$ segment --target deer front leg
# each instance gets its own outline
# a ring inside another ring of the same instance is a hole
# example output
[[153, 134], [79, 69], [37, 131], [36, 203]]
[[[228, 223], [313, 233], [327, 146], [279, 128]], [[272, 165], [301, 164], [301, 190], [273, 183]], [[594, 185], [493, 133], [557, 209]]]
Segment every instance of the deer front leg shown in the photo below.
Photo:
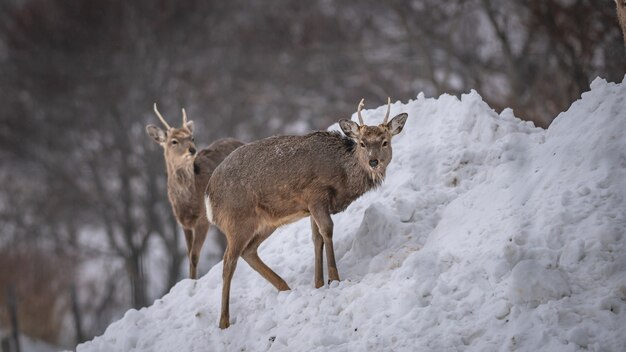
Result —
[[195, 278], [194, 275], [195, 275], [193, 269], [191, 262], [191, 251], [193, 243], [193, 230], [191, 229], [183, 229], [184, 232], [187, 249], [187, 254], [189, 262], [189, 274], [191, 279]]
[[197, 278], [197, 268], [199, 261], [200, 252], [206, 238], [209, 226], [209, 222], [200, 222], [195, 226], [193, 233], [193, 240], [189, 255], [190, 265], [190, 271], [192, 280]]
[[323, 244], [326, 249], [326, 255], [328, 271], [329, 283], [332, 281], [340, 281], [336, 265], [334, 252], [334, 248], [332, 240], [333, 234], [333, 222], [331, 218], [330, 213], [326, 204], [320, 204], [310, 208], [311, 216], [317, 225], [320, 234], [323, 240]]
[[315, 288], [319, 288], [324, 285], [323, 270], [323, 259], [322, 255], [324, 245], [323, 238], [320, 233], [317, 225], [312, 215], [310, 218], [311, 224], [313, 244], [314, 244], [315, 264], [315, 269], [314, 280]]

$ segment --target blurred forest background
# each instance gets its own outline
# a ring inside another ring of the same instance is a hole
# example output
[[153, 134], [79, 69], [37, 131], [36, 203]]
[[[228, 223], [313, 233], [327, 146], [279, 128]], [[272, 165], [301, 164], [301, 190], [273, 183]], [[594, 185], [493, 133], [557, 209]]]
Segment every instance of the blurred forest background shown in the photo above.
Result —
[[[387, 96], [406, 102], [422, 91], [433, 98], [443, 93], [457, 95], [475, 88], [496, 111], [510, 106], [516, 115], [543, 127], [578, 98], [595, 76], [621, 82], [626, 70], [626, 55], [613, 0], [460, 0], [453, 2], [431, 0], [299, 1], [135, 0], [77, 1], [51, 0], [3, 0], [0, 4], [0, 226], [0, 331], [10, 331], [10, 296], [13, 291], [21, 333], [63, 347], [99, 334], [128, 308], [148, 306], [188, 273], [182, 232], [173, 218], [166, 195], [165, 170], [162, 151], [145, 133], [144, 125], [158, 122], [151, 108], [154, 101], [172, 125], [180, 124], [182, 106], [196, 123], [196, 142], [201, 148], [217, 138], [231, 136], [248, 141], [273, 135], [322, 129], [354, 112], [361, 96], [370, 108], [384, 103]], [[222, 255], [211, 241], [207, 241], [208, 252], [201, 260], [203, 275]]]

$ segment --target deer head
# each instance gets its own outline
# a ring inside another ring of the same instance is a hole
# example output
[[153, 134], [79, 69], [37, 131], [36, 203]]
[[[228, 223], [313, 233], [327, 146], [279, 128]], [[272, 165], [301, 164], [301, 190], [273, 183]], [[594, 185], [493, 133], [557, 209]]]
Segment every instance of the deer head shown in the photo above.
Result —
[[159, 112], [155, 102], [154, 107], [154, 111], [161, 121], [165, 128], [164, 130], [152, 124], [146, 125], [146, 130], [148, 134], [153, 140], [164, 148], [165, 158], [169, 167], [172, 166], [176, 167], [192, 162], [196, 153], [196, 149], [193, 136], [193, 121], [188, 121], [184, 107], [182, 110], [183, 119], [181, 128], [175, 128], [170, 126]]
[[347, 137], [351, 138], [356, 143], [355, 150], [355, 154], [359, 163], [363, 169], [367, 170], [371, 173], [373, 178], [379, 180], [384, 176], [386, 168], [392, 157], [391, 139], [395, 135], [401, 132], [408, 116], [406, 113], [401, 113], [389, 121], [388, 120], [390, 112], [390, 98], [388, 98], [388, 108], [382, 124], [375, 126], [371, 126], [365, 125], [361, 114], [361, 110], [364, 105], [364, 98], [360, 101], [357, 112], [360, 123], [345, 119], [339, 121], [340, 127]]

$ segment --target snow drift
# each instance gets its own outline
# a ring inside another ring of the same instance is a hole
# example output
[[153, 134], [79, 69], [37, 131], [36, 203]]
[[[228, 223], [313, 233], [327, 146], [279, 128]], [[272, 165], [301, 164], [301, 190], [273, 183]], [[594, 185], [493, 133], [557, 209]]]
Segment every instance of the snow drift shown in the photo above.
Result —
[[[583, 349], [598, 351], [626, 351], [626, 235], [626, 80], [618, 85], [597, 78], [586, 93], [544, 131], [514, 117], [510, 109], [497, 115], [474, 90], [458, 99], [447, 95], [434, 99], [419, 95], [416, 100], [392, 104], [392, 116], [404, 111], [410, 115], [403, 132], [393, 139], [394, 157], [383, 186], [361, 197], [344, 212], [333, 217], [335, 224], [335, 248], [341, 281], [320, 289], [313, 289], [313, 251], [308, 218], [280, 229], [260, 248], [260, 255], [293, 289], [280, 293], [242, 261], [234, 276], [231, 293], [231, 328], [218, 330], [222, 268], [220, 263], [198, 281], [183, 280], [149, 308], [128, 311], [121, 320], [111, 325], [103, 335], [77, 347], [78, 351], [361, 351], [469, 350], [572, 351]], [[363, 112], [367, 124], [380, 123], [385, 107]]]

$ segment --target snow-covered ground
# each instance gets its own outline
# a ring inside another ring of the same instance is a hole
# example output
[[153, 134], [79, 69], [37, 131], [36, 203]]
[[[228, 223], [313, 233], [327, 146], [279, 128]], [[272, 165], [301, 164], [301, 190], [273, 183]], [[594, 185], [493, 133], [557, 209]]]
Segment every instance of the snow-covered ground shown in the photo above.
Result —
[[[392, 105], [392, 116], [403, 111], [410, 115], [403, 132], [393, 139], [394, 157], [383, 186], [361, 197], [344, 212], [333, 217], [335, 224], [335, 248], [341, 282], [319, 289], [313, 289], [313, 249], [308, 218], [280, 229], [260, 249], [261, 258], [287, 281], [293, 290], [279, 293], [244, 262], [239, 262], [231, 291], [231, 327], [223, 331], [218, 329], [221, 288], [221, 263], [199, 280], [183, 280], [149, 308], [128, 311], [121, 320], [111, 325], [103, 335], [77, 347], [78, 352], [97, 351], [506, 351], [626, 351], [626, 81], [616, 85], [597, 78], [586, 93], [544, 131], [514, 117], [509, 109], [497, 115], [475, 91], [458, 98], [444, 95], [436, 99], [418, 96], [416, 100]], [[380, 123], [385, 107], [363, 112], [367, 123]]]

